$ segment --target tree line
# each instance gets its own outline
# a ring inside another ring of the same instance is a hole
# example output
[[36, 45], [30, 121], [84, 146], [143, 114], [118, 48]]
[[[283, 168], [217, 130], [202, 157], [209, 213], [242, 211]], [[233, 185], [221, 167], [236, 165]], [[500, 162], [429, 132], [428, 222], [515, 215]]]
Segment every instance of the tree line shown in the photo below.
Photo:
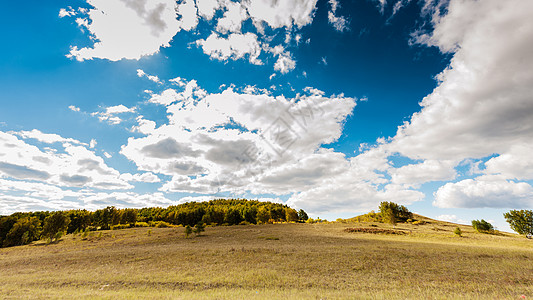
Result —
[[119, 209], [112, 206], [94, 211], [82, 210], [70, 210], [54, 212], [44, 211], [21, 213], [15, 213], [9, 216], [0, 217], [0, 247], [5, 247], [29, 244], [33, 241], [44, 238], [50, 241], [57, 240], [65, 233], [69, 234], [84, 231], [118, 229], [139, 226], [152, 226], [165, 227], [169, 225], [195, 226], [198, 224], [215, 225], [259, 224], [279, 222], [302, 222], [308, 219], [306, 212], [302, 210], [297, 211], [284, 204], [242, 199], [220, 199], [206, 202], [190, 202], [165, 208], [159, 207], [153, 207], [137, 209], [131, 208]]

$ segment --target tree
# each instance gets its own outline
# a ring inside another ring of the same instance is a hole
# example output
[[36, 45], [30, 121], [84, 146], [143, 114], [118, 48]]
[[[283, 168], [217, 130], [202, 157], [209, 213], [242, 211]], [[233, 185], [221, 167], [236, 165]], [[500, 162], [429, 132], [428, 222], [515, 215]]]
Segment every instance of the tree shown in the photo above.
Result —
[[258, 223], [269, 223], [267, 222], [271, 219], [271, 215], [270, 212], [267, 208], [263, 207], [260, 207], [258, 210], [256, 217], [257, 216]]
[[493, 225], [486, 221], [482, 219], [480, 220], [472, 220], [472, 226], [475, 231], [482, 233], [486, 233], [494, 231], [494, 229]]
[[412, 213], [404, 206], [391, 202], [381, 202], [379, 207], [380, 215], [383, 221], [394, 225], [398, 222], [404, 222], [407, 220], [412, 218]]
[[200, 222], [196, 224], [194, 230], [193, 230], [196, 235], [198, 236], [202, 233], [201, 232], [205, 231], [204, 223]]
[[189, 236], [193, 231], [191, 227], [192, 226], [186, 225], [185, 228], [185, 235], [187, 239]]
[[37, 217], [23, 217], [25, 218], [18, 219], [6, 236], [4, 240], [3, 245], [5, 247], [21, 245], [24, 245], [39, 239], [41, 230], [40, 221]]
[[304, 222], [308, 220], [309, 218], [306, 212], [302, 209], [301, 208], [298, 212], [298, 216], [300, 221]]
[[533, 234], [533, 210], [512, 210], [507, 213], [504, 213], [504, 217], [509, 224], [512, 229], [519, 234], [526, 235], [529, 239]]
[[122, 213], [121, 220], [120, 224], [128, 224], [131, 226], [129, 227], [134, 227], [137, 219], [137, 211], [134, 209], [124, 209]]
[[295, 210], [291, 208], [287, 208], [285, 212], [286, 214], [285, 218], [287, 222], [295, 222], [299, 220], [299, 218], [298, 214]]
[[62, 212], [55, 212], [45, 218], [44, 223], [42, 235], [46, 238], [50, 240], [51, 242], [59, 240], [64, 232], [67, 231], [70, 221], [69, 217]]

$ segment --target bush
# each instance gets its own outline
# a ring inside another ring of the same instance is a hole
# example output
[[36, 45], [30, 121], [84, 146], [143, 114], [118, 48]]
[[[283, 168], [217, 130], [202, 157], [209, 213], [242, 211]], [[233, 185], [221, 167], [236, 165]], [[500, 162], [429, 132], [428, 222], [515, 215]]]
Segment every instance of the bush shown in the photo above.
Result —
[[454, 231], [454, 234], [460, 237], [462, 237], [462, 230], [458, 227], [456, 227]]
[[486, 221], [482, 219], [480, 220], [473, 220], [472, 222], [472, 226], [475, 231], [482, 233], [487, 233], [495, 231], [493, 225]]
[[136, 222], [134, 226], [137, 227], [149, 227], [149, 224], [146, 222]]
[[185, 236], [187, 239], [192, 232], [193, 232], [192, 228], [188, 225], [186, 225], [185, 228]]
[[533, 235], [533, 210], [512, 210], [504, 214], [505, 219], [509, 223], [511, 228], [516, 232], [521, 235], [525, 235], [530, 239]]
[[113, 225], [111, 226], [111, 230], [118, 230], [123, 229], [130, 228], [130, 224], [120, 224], [116, 225]]
[[203, 223], [199, 222], [199, 223], [195, 225], [194, 230], [193, 230], [196, 235], [198, 236], [202, 233], [201, 232], [205, 231], [205, 227]]
[[165, 228], [172, 227], [172, 225], [164, 221], [155, 221], [150, 223], [150, 225], [153, 227], [161, 228]]

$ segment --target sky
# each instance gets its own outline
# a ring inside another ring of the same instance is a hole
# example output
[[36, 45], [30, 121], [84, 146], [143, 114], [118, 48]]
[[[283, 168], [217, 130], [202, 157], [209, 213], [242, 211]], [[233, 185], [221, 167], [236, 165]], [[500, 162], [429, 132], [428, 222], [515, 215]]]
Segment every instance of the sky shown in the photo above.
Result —
[[476, 219], [486, 219], [499, 229], [509, 231], [502, 214], [512, 209], [533, 208], [533, 34], [533, 2], [516, 0], [350, 0], [238, 1], [226, 0], [82, 0], [76, 1], [36, 1], [30, 10], [23, 1], [9, 1], [0, 12], [0, 33], [4, 41], [0, 56], [0, 216], [20, 211], [166, 206], [225, 197], [280, 202], [323, 219], [347, 218], [376, 209], [382, 200], [406, 205], [411, 211], [433, 218], [467, 224]]

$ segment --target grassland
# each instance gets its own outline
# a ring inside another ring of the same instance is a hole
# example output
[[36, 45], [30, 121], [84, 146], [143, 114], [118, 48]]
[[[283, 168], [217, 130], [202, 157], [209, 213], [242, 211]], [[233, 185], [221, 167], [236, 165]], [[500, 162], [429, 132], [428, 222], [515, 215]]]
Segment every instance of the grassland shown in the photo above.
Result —
[[533, 297], [533, 241], [507, 233], [492, 235], [474, 233], [469, 226], [461, 226], [463, 237], [454, 236], [453, 231], [457, 225], [429, 220], [430, 224], [423, 225], [399, 224], [393, 229], [408, 232], [403, 235], [394, 235], [344, 232], [345, 228], [361, 227], [392, 229], [390, 225], [374, 223], [286, 224], [208, 227], [203, 235], [195, 238], [184, 238], [184, 228], [137, 228], [97, 233], [83, 240], [81, 236], [67, 235], [58, 244], [45, 245], [41, 242], [25, 246], [0, 249], [0, 294], [2, 298], [89, 298], [125, 299], [138, 298], [165, 299], [455, 299], [520, 299]]

